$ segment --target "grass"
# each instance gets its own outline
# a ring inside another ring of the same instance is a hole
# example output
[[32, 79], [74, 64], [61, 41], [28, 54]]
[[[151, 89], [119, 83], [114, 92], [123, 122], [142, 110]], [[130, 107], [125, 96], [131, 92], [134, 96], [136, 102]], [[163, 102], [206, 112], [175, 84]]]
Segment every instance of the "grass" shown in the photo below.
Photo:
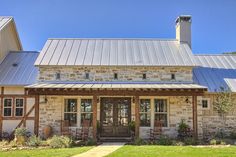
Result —
[[134, 146], [126, 145], [106, 157], [155, 157], [214, 157], [236, 157], [236, 146], [226, 147], [220, 148], [208, 147], [198, 148], [200, 147], [184, 146]]
[[0, 150], [0, 157], [53, 157], [51, 156], [60, 157], [67, 157], [78, 154], [82, 153], [92, 148], [93, 147], [73, 147], [75, 148], [70, 148], [52, 149], [41, 149], [25, 150], [21, 150], [5, 151], [1, 152]]

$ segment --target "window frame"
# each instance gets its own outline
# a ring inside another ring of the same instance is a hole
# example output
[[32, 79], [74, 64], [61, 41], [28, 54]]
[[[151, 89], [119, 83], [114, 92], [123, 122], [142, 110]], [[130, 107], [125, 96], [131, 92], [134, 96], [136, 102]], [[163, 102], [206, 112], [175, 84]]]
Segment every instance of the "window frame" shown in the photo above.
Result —
[[[209, 110], [210, 108], [210, 98], [202, 98], [201, 102], [201, 106], [203, 110]], [[203, 101], [207, 101], [207, 107], [205, 107], [207, 108], [203, 107]]]
[[[65, 114], [76, 114], [76, 124], [75, 125], [71, 125], [68, 127], [78, 127], [78, 118], [79, 114], [78, 116], [79, 112], [78, 107], [79, 107], [78, 102], [79, 104], [78, 98], [70, 97], [66, 97], [65, 99], [64, 97], [63, 111], [63, 120], [65, 120]], [[76, 112], [69, 112], [67, 111], [68, 112], [65, 111], [66, 105], [65, 107], [66, 103], [66, 100], [71, 100], [69, 99], [74, 100], [76, 100], [77, 104], [76, 102]]]
[[[140, 117], [141, 119], [141, 114], [146, 114], [148, 117], [148, 113], [149, 114], [150, 120], [149, 125], [141, 125], [141, 124], [140, 122], [140, 127], [151, 127], [151, 122], [152, 124], [151, 117], [152, 108], [151, 105], [151, 100], [152, 102], [151, 98], [140, 98], [139, 103], [139, 121], [141, 121]], [[140, 104], [141, 106], [141, 100], [149, 100], [150, 109], [149, 113], [147, 110], [146, 112], [141, 111], [140, 107], [141, 109]]]
[[[17, 96], [14, 100], [14, 105], [13, 103], [14, 107], [14, 116], [17, 117], [23, 117], [24, 116], [25, 108], [24, 110], [25, 106], [25, 102], [24, 98], [18, 97]], [[22, 107], [17, 107], [16, 104], [17, 104], [16, 101], [18, 99], [22, 99], [23, 101]], [[21, 116], [17, 116], [16, 113], [16, 109], [18, 108], [22, 108], [22, 115]]]
[[[5, 97], [7, 98], [3, 98], [3, 102], [2, 106], [3, 104], [2, 116], [5, 117], [12, 117], [14, 115], [13, 112], [13, 107], [14, 105], [13, 98]], [[9, 116], [5, 116], [5, 111], [4, 113], [5, 108], [10, 108], [11, 110], [11, 115]], [[10, 99], [11, 101], [11, 107], [5, 107], [5, 101], [6, 99]]]
[[[84, 97], [86, 98], [80, 98], [80, 107], [79, 105], [80, 109], [79, 108], [80, 112], [80, 124], [82, 127], [82, 114], [91, 114], [91, 119], [92, 117], [90, 124], [90, 128], [92, 126], [93, 116], [93, 109], [94, 111], [93, 106], [93, 99], [92, 98], [88, 98]], [[82, 100], [91, 100], [91, 111], [82, 111]]]
[[[154, 98], [153, 101], [153, 103], [154, 107], [153, 105], [154, 109], [153, 108], [154, 112], [153, 110], [154, 118], [154, 122], [155, 124], [155, 120], [156, 114], [162, 115], [160, 114], [165, 115], [166, 115], [167, 119], [167, 121], [166, 119], [167, 125], [162, 127], [164, 128], [168, 128], [169, 126], [169, 103], [168, 98], [156, 97], [158, 98]], [[154, 102], [157, 100], [166, 100], [166, 112], [157, 112], [155, 111], [155, 107], [156, 103]]]

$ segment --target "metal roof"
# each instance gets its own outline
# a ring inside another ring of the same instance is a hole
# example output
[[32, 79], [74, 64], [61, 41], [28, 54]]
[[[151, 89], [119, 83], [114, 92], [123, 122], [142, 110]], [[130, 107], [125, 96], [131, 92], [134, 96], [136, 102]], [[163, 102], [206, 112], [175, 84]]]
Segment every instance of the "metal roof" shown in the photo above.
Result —
[[109, 66], [195, 66], [194, 57], [190, 48], [186, 43], [180, 43], [176, 40], [152, 39], [48, 39], [37, 59], [35, 65], [39, 66], [48, 65], [63, 65], [90, 66], [94, 65]]
[[3, 27], [4, 29], [4, 26], [8, 24], [12, 19], [12, 17], [8, 17], [0, 16], [0, 31]]
[[132, 84], [125, 83], [121, 84], [113, 83], [74, 83], [76, 84], [70, 83], [37, 83], [32, 85], [26, 86], [26, 88], [70, 88], [89, 89], [128, 89], [126, 88], [133, 89], [138, 89], [136, 88], [145, 89], [206, 89], [206, 87], [195, 84], [152, 84], [130, 83]]
[[195, 67], [193, 70], [193, 78], [195, 83], [208, 87], [208, 91], [211, 92], [216, 92], [221, 90], [221, 86], [222, 88], [231, 90], [232, 92], [236, 92], [235, 88], [236, 72], [236, 55], [196, 55], [196, 60], [197, 64], [202, 67]]
[[16, 52], [11, 52], [8, 54], [0, 65], [0, 86], [16, 86], [27, 85], [35, 83], [37, 79], [38, 69], [38, 68], [34, 66], [34, 63], [39, 53], [38, 52], [18, 51]]
[[230, 55], [224, 54], [226, 55], [195, 55], [195, 60], [197, 65], [204, 67], [214, 68], [227, 69], [236, 69], [236, 55]]

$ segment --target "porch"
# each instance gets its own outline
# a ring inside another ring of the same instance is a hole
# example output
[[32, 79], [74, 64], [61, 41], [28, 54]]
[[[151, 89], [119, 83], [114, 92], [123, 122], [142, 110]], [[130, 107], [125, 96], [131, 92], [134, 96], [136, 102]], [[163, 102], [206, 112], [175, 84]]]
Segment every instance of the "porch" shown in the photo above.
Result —
[[[61, 120], [69, 120], [71, 132], [76, 132], [76, 129], [81, 127], [84, 120], [90, 120], [91, 124], [90, 130], [93, 138], [102, 137], [130, 137], [131, 133], [129, 127], [129, 123], [134, 120], [135, 124], [135, 137], [149, 138], [150, 129], [154, 127], [154, 122], [159, 119], [163, 124], [163, 134], [170, 136], [177, 136], [177, 127], [182, 118], [193, 130], [195, 138], [198, 134], [197, 113], [197, 96], [201, 96], [206, 90], [206, 88], [195, 84], [55, 84], [49, 83], [51, 84], [37, 84], [26, 87], [26, 92], [30, 95], [40, 95], [39, 108], [39, 118], [38, 122], [39, 128], [39, 132], [41, 135], [43, 127], [50, 124], [53, 128], [55, 134], [60, 134], [60, 125]], [[71, 108], [77, 109], [72, 111]]]

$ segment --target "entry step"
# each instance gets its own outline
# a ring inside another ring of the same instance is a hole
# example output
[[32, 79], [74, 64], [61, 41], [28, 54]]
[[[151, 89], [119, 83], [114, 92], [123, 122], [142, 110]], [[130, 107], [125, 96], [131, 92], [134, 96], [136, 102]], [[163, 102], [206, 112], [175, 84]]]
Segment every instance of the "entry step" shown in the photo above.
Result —
[[131, 142], [132, 140], [132, 138], [130, 137], [100, 137], [99, 141], [100, 140], [102, 142]]

